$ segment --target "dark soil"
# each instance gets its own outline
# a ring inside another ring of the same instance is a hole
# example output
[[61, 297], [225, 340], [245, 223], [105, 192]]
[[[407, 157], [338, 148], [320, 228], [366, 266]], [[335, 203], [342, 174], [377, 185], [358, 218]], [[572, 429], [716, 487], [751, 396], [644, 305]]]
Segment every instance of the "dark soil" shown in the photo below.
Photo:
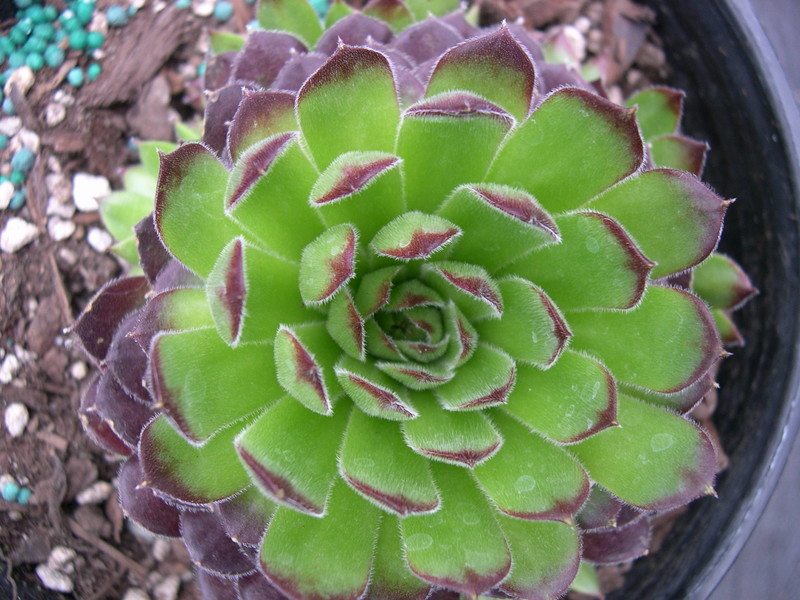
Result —
[[[45, 111], [56, 89], [69, 89], [64, 80], [67, 70], [86, 57], [70, 56], [60, 71], [42, 71], [28, 94], [11, 94], [24, 127], [40, 135], [41, 151], [28, 181], [28, 204], [18, 213], [0, 212], [0, 231], [11, 216], [19, 216], [39, 227], [39, 237], [14, 254], [0, 254], [0, 343], [5, 354], [14, 354], [22, 365], [9, 384], [0, 384], [0, 413], [12, 402], [24, 403], [32, 417], [23, 434], [15, 439], [0, 431], [0, 474], [9, 474], [34, 492], [27, 506], [0, 501], [0, 557], [10, 570], [3, 575], [0, 567], [0, 597], [14, 597], [18, 589], [41, 586], [34, 567], [47, 561], [53, 547], [62, 546], [75, 550], [74, 597], [83, 600], [121, 599], [130, 587], [144, 588], [155, 598], [170, 598], [164, 580], [180, 579], [179, 599], [196, 599], [188, 558], [180, 542], [155, 541], [125, 522], [114, 493], [98, 504], [78, 504], [75, 496], [97, 481], [113, 482], [119, 462], [98, 449], [84, 436], [77, 415], [81, 387], [87, 382], [92, 368], [64, 331], [102, 284], [121, 273], [121, 266], [112, 255], [98, 253], [85, 241], [88, 228], [101, 225], [97, 212], [75, 212], [76, 232], [64, 241], [53, 241], [47, 231], [47, 173], [60, 170], [68, 181], [76, 171], [103, 175], [118, 187], [122, 168], [134, 158], [129, 147], [130, 138], [163, 139], [173, 136], [169, 116], [176, 111], [183, 119], [202, 109], [199, 83], [193, 75], [203, 56], [197, 42], [211, 22], [168, 4], [156, 13], [150, 0], [126, 28], [110, 30], [104, 49], [107, 54], [99, 80], [74, 92], [75, 104], [68, 108], [65, 119], [54, 127], [46, 126]], [[581, 15], [588, 15], [594, 24], [594, 50], [606, 54], [614, 66], [612, 83], [620, 95], [664, 77], [666, 68], [656, 40], [648, 28], [651, 13], [627, 0], [512, 0], [483, 2], [481, 16], [487, 22], [521, 17], [534, 28], [573, 22]], [[236, 15], [226, 27], [240, 32], [252, 17], [252, 7], [235, 0]], [[609, 583], [620, 576], [619, 569], [603, 573]], [[1, 27], [5, 33], [12, 23], [7, 21]], [[111, 3], [99, 0], [99, 9]], [[61, 11], [64, 2], [53, 2]]]

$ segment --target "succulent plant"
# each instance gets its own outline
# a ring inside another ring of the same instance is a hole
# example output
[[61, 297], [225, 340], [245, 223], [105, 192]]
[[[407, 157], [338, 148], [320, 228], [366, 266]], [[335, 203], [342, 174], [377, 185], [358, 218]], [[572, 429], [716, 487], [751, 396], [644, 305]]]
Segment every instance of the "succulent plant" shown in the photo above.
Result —
[[[100, 370], [81, 401], [85, 429], [101, 446], [126, 457], [119, 475], [120, 502], [130, 518], [157, 534], [182, 537], [197, 568], [197, 580], [207, 599], [424, 599], [431, 593], [539, 599], [561, 596], [576, 576], [581, 561], [604, 563], [628, 560], [646, 551], [651, 513], [675, 508], [712, 491], [717, 462], [711, 438], [686, 415], [714, 384], [711, 369], [726, 352], [705, 298], [722, 314], [753, 291], [733, 262], [714, 254], [728, 203], [689, 172], [654, 166], [635, 109], [614, 105], [562, 66], [544, 64], [535, 40], [517, 24], [477, 30], [448, 1], [372, 0], [360, 13], [334, 2], [322, 26], [306, 0], [268, 0], [259, 7], [263, 27], [240, 44], [226, 36], [208, 70], [209, 100], [202, 143], [188, 143], [161, 157], [153, 214], [134, 227], [143, 274], [107, 283], [73, 327]], [[655, 111], [668, 120], [676, 114], [675, 102]]]

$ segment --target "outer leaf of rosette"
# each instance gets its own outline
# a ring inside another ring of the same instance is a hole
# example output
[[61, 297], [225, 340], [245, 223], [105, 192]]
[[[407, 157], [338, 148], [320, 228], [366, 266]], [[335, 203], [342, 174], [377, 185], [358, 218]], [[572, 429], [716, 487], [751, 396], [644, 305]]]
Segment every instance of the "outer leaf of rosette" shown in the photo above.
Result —
[[136, 325], [130, 334], [145, 352], [149, 352], [152, 339], [160, 332], [189, 330], [210, 327], [214, 325], [204, 290], [197, 288], [178, 288], [159, 293], [151, 297], [143, 309]]
[[323, 30], [318, 16], [311, 4], [305, 0], [264, 0], [258, 4], [258, 21], [262, 28], [266, 30], [288, 31], [303, 40], [309, 48], [313, 47]]
[[304, 247], [324, 230], [320, 217], [308, 204], [306, 199], [317, 176], [317, 172], [299, 146], [297, 132], [286, 132], [276, 134], [256, 143], [243, 152], [232, 171], [225, 194], [225, 213], [260, 241], [264, 247], [288, 260], [298, 260]]
[[505, 578], [511, 567], [511, 553], [504, 535], [497, 522], [493, 509], [467, 472], [457, 468], [436, 463], [431, 463], [433, 474], [440, 488], [442, 505], [437, 513], [402, 519], [401, 528], [406, 559], [412, 571], [426, 581], [474, 597], [493, 588]]
[[280, 133], [298, 130], [297, 119], [295, 113], [295, 101], [294, 94], [278, 91], [257, 92], [246, 89], [236, 113], [230, 125], [228, 137], [228, 148], [232, 159], [235, 164], [246, 150], [256, 143]]
[[[304, 139], [319, 169], [324, 170], [339, 155], [349, 151], [376, 151], [389, 152], [393, 150], [400, 114], [394, 79], [388, 60], [381, 52], [364, 47], [353, 47], [342, 45], [326, 63], [309, 78], [298, 92], [296, 105], [298, 118]], [[331, 127], [335, 128], [336, 134], [331, 136]]]
[[[550, 214], [575, 209], [610, 185], [637, 171], [644, 160], [644, 148], [633, 110], [622, 108], [588, 91], [572, 87], [555, 90], [544, 100], [527, 120], [511, 134], [500, 150], [485, 180], [520, 187], [532, 194]], [[582, 164], [580, 168], [575, 167], [577, 160]]]
[[749, 278], [740, 266], [728, 256], [718, 253], [713, 253], [694, 270], [691, 289], [712, 308], [723, 309], [734, 309], [739, 307], [757, 292]]
[[333, 26], [336, 22], [353, 13], [355, 10], [342, 0], [334, 0], [328, 5], [328, 10], [325, 16], [324, 25], [324, 29], [326, 30]]
[[531, 107], [535, 82], [534, 62], [504, 24], [491, 33], [470, 39], [449, 49], [439, 60], [431, 75], [426, 93], [428, 97], [444, 92], [464, 90], [474, 93], [499, 106], [520, 121], [525, 119]]
[[358, 235], [355, 229], [348, 224], [341, 224], [328, 229], [306, 247], [301, 256], [299, 274], [299, 290], [303, 303], [307, 305], [317, 305], [327, 302], [351, 279], [355, 276], [355, 265]]
[[377, 418], [400, 421], [417, 418], [418, 414], [408, 400], [407, 395], [400, 386], [377, 368], [368, 362], [364, 363], [349, 357], [343, 357], [335, 367], [336, 376], [342, 388], [362, 412]]
[[720, 309], [716, 309], [712, 308], [711, 311], [718, 331], [723, 344], [727, 346], [742, 346], [745, 342], [744, 338], [727, 311]]
[[459, 6], [458, 0], [405, 0], [406, 4], [416, 20], [421, 21], [427, 18], [429, 15], [442, 16], [456, 10]]
[[423, 582], [412, 574], [405, 562], [403, 544], [400, 532], [401, 522], [399, 518], [393, 515], [384, 515], [381, 521], [380, 531], [375, 550], [375, 555], [371, 582], [365, 600], [426, 600], [430, 591], [430, 585]]
[[637, 106], [636, 116], [644, 138], [649, 141], [657, 136], [675, 133], [680, 123], [685, 95], [683, 91], [663, 86], [655, 86], [643, 90], [630, 97], [625, 104], [630, 107]]
[[343, 405], [330, 416], [323, 416], [310, 411], [292, 398], [284, 398], [265, 412], [236, 438], [235, 446], [241, 460], [254, 482], [264, 493], [277, 502], [298, 511], [319, 517], [326, 513], [326, 505], [330, 490], [337, 476], [336, 458], [348, 415], [347, 405]]
[[559, 443], [573, 443], [616, 424], [616, 406], [617, 392], [615, 382], [609, 371], [599, 362], [587, 356], [567, 350], [561, 356], [558, 361], [546, 370], [518, 364], [517, 383], [503, 410], [532, 429]]
[[251, 486], [240, 494], [223, 502], [216, 503], [214, 507], [228, 535], [235, 543], [251, 547], [256, 547], [260, 544], [263, 534], [270, 519], [276, 509], [276, 505], [270, 500], [255, 486]]
[[562, 237], [562, 243], [549, 245], [538, 249], [503, 269], [503, 273], [513, 274], [534, 281], [544, 289], [560, 309], [564, 311], [599, 308], [624, 309], [632, 308], [641, 300], [650, 272], [655, 265], [640, 251], [636, 244], [619, 224], [609, 216], [596, 212], [582, 211], [559, 216], [555, 220]]
[[515, 597], [531, 600], [547, 600], [561, 597], [574, 579], [579, 567], [580, 559], [580, 538], [574, 526], [562, 522], [522, 520], [501, 515], [499, 521], [510, 547], [513, 558], [512, 570], [499, 587], [500, 590]]
[[516, 378], [516, 367], [513, 359], [503, 351], [481, 342], [472, 356], [466, 363], [459, 367], [456, 377], [436, 389], [435, 394], [446, 410], [478, 410], [505, 403], [514, 385]]
[[635, 309], [625, 312], [590, 311], [569, 313], [569, 321], [574, 333], [572, 349], [583, 350], [600, 358], [618, 381], [660, 392], [671, 393], [684, 389], [699, 380], [723, 354], [719, 338], [710, 313], [700, 299], [690, 293], [678, 289], [650, 286], [642, 301]]
[[377, 232], [370, 243], [370, 249], [376, 254], [400, 261], [420, 260], [429, 258], [432, 254], [447, 247], [461, 234], [461, 230], [451, 222], [438, 216], [415, 211], [410, 211], [389, 222]]
[[578, 511], [588, 497], [590, 486], [586, 472], [572, 456], [554, 443], [541, 438], [513, 419], [499, 411], [495, 411], [491, 417], [504, 440], [503, 446], [492, 459], [475, 467], [474, 471], [477, 481], [501, 511], [517, 518], [540, 520], [569, 520]]
[[330, 303], [327, 316], [326, 327], [329, 335], [347, 355], [363, 361], [365, 357], [365, 335], [364, 320], [359, 314], [349, 289], [345, 287], [341, 292], [336, 295]]
[[160, 415], [148, 424], [142, 432], [139, 447], [139, 453], [142, 469], [148, 486], [167, 496], [189, 504], [209, 504], [232, 496], [251, 484], [249, 477], [239, 461], [233, 445], [234, 438], [248, 422], [242, 421], [223, 429], [200, 446], [192, 445], [171, 425], [165, 415]]
[[277, 377], [278, 381], [289, 394], [308, 409], [323, 415], [330, 415], [332, 401], [341, 391], [333, 376], [333, 365], [341, 354], [331, 341], [322, 322], [295, 326], [281, 326], [276, 333], [274, 345]]
[[403, 433], [408, 446], [425, 457], [455, 465], [472, 468], [493, 456], [501, 446], [503, 441], [498, 432], [481, 411], [467, 412], [462, 411], [456, 412], [442, 410], [430, 393], [414, 394], [420, 417], [403, 423]]
[[369, 151], [365, 152], [347, 152], [337, 157], [319, 177], [310, 192], [310, 205], [314, 207], [327, 227], [343, 223], [353, 223], [365, 240], [371, 239], [382, 226], [403, 212], [405, 202], [402, 190], [401, 159], [385, 152]]
[[534, 198], [522, 190], [494, 184], [471, 184], [458, 187], [437, 211], [439, 215], [455, 223], [464, 233], [450, 255], [450, 259], [479, 263], [491, 273], [537, 248], [560, 241], [558, 228], [552, 218], [545, 212]]
[[652, 273], [652, 278], [658, 278], [685, 270], [700, 263], [715, 249], [721, 232], [724, 215], [730, 202], [722, 199], [693, 175], [678, 170], [658, 169], [645, 172], [630, 178], [607, 190], [587, 204], [588, 208], [608, 214], [621, 224], [632, 237], [645, 255], [657, 263]]
[[438, 206], [457, 185], [482, 180], [501, 141], [514, 123], [513, 117], [498, 106], [470, 93], [459, 91], [444, 93], [421, 101], [408, 108], [404, 113], [397, 143], [397, 153], [404, 161], [404, 169], [408, 209], [425, 211]]
[[148, 372], [149, 386], [157, 407], [161, 407], [187, 439], [197, 442], [203, 441], [230, 423], [267, 406], [285, 394], [277, 382], [272, 349], [266, 345], [242, 345], [233, 349], [220, 339], [213, 327], [172, 333], [162, 333], [154, 337], [150, 347]]
[[[681, 506], [698, 497], [713, 492], [712, 484], [717, 468], [714, 446], [708, 436], [696, 424], [657, 407], [620, 395], [618, 416], [621, 427], [608, 429], [570, 448], [578, 457], [592, 478], [624, 501], [645, 510], [667, 510]], [[635, 457], [635, 460], [618, 460], [622, 456]]]
[[161, 240], [172, 255], [204, 279], [210, 273], [220, 252], [231, 239], [242, 233], [239, 227], [224, 214], [223, 200], [228, 179], [228, 171], [206, 147], [198, 143], [187, 143], [168, 155], [161, 155], [161, 169], [155, 203], [155, 224]]
[[339, 469], [342, 476], [353, 489], [384, 511], [392, 512], [403, 517], [433, 512], [439, 507], [438, 491], [431, 476], [427, 460], [409, 449], [404, 440], [398, 424], [368, 416], [358, 410], [353, 410], [347, 427], [340, 452]]
[[504, 311], [499, 319], [478, 321], [474, 323], [480, 339], [504, 350], [516, 360], [546, 368], [553, 364], [566, 346], [572, 334], [567, 323], [558, 308], [541, 288], [522, 278], [514, 277], [501, 280], [497, 283], [504, 302]]
[[[666, 394], [656, 392], [639, 387], [628, 385], [623, 386], [622, 391], [627, 395], [637, 399], [645, 401], [653, 405], [662, 407], [681, 414], [687, 414], [701, 402], [707, 393], [711, 391], [716, 385], [711, 370], [705, 375], [689, 386], [677, 392]], [[725, 341], [724, 335], [720, 331], [724, 343]]]
[[355, 600], [362, 598], [368, 584], [376, 539], [380, 522], [380, 511], [350, 489], [342, 480], [337, 478], [330, 495], [327, 515], [322, 519], [285, 508], [279, 508], [267, 529], [260, 551], [260, 565], [267, 578], [288, 597], [294, 600], [321, 598], [341, 600]]
[[206, 295], [219, 336], [227, 343], [234, 347], [244, 343], [271, 341], [278, 326], [283, 322], [301, 323], [319, 319], [318, 315], [303, 307], [297, 285], [299, 269], [297, 264], [268, 254], [245, 242], [242, 237], [236, 237], [223, 249], [206, 281]]
[[365, 15], [370, 16], [386, 23], [396, 33], [398, 33], [415, 22], [415, 20], [406, 4], [401, 0], [370, 0], [364, 7], [362, 11]]
[[422, 266], [422, 279], [432, 288], [442, 294], [442, 296], [451, 298], [470, 320], [485, 318], [497, 319], [502, 315], [504, 308], [503, 300], [499, 286], [486, 270], [479, 266], [467, 263], [446, 261], [439, 262], [428, 262]]
[[658, 167], [665, 167], [689, 172], [699, 177], [701, 176], [704, 168], [707, 153], [710, 148], [708, 144], [682, 135], [669, 135], [659, 136], [650, 141], [650, 153], [653, 163]]
[[133, 227], [153, 210], [152, 197], [126, 190], [114, 191], [100, 202], [100, 211], [103, 223], [106, 228], [116, 240], [121, 241], [127, 240], [133, 237]]

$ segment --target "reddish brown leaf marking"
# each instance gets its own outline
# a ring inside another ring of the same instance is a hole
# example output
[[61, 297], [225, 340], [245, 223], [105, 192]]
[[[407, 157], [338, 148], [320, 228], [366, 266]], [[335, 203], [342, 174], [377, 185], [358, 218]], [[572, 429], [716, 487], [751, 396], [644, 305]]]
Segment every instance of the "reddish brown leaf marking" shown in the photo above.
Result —
[[246, 287], [244, 274], [243, 253], [243, 244], [241, 240], [237, 240], [233, 247], [229, 263], [225, 273], [225, 286], [216, 290], [217, 296], [227, 312], [230, 326], [230, 332], [231, 340], [236, 340], [240, 331], [246, 295]]
[[316, 205], [320, 205], [328, 203], [358, 192], [372, 180], [399, 162], [399, 158], [395, 157], [386, 157], [366, 164], [358, 165], [347, 165], [343, 167], [341, 175], [330, 190], [323, 196], [315, 200]]
[[345, 248], [337, 255], [327, 260], [328, 270], [331, 274], [330, 282], [319, 301], [324, 300], [332, 296], [345, 282], [351, 278], [354, 273], [354, 265], [356, 245], [356, 239], [354, 230], [348, 229]]
[[282, 329], [281, 332], [288, 337], [292, 344], [294, 356], [295, 372], [297, 381], [311, 387], [319, 398], [321, 404], [326, 411], [330, 411], [330, 405], [324, 384], [320, 367], [298, 339], [287, 329]]
[[549, 215], [532, 201], [523, 198], [500, 193], [495, 190], [479, 186], [475, 186], [470, 188], [484, 199], [488, 204], [523, 222], [547, 231], [554, 239], [558, 239], [558, 229], [556, 224]]
[[407, 317], [411, 323], [428, 334], [430, 335], [434, 333], [435, 329], [432, 323], [426, 319], [420, 318], [415, 319], [411, 317]]
[[365, 312], [365, 318], [371, 315], [381, 308], [388, 302], [392, 283], [391, 279], [382, 282], [376, 293], [375, 302]]
[[450, 228], [441, 232], [428, 232], [418, 228], [414, 231], [410, 240], [406, 245], [393, 248], [383, 248], [378, 251], [381, 253], [396, 258], [406, 260], [426, 258], [442, 246], [447, 243], [460, 233], [460, 230], [456, 228]]
[[557, 308], [552, 302], [547, 295], [535, 289], [541, 298], [547, 312], [553, 323], [553, 333], [558, 341], [557, 346], [547, 364], [552, 364], [558, 357], [561, 353], [568, 339], [573, 335], [567, 324], [560, 315]]
[[501, 441], [497, 440], [495, 443], [483, 449], [474, 449], [470, 448], [454, 451], [449, 451], [427, 448], [419, 448], [419, 451], [432, 457], [450, 461], [459, 462], [465, 464], [469, 467], [472, 468], [493, 454], [500, 447]]
[[569, 586], [574, 580], [580, 565], [580, 554], [576, 551], [571, 562], [562, 569], [538, 581], [535, 588], [526, 588], [508, 583], [504, 583], [499, 586], [500, 590], [514, 597], [525, 598], [535, 598], [539, 597], [548, 598], [559, 598], [566, 592]]
[[402, 494], [392, 494], [385, 492], [356, 479], [348, 474], [344, 474], [344, 477], [351, 486], [365, 495], [370, 497], [394, 511], [402, 516], [406, 516], [410, 514], [430, 512], [436, 509], [439, 505], [438, 501], [427, 504], [415, 502]]
[[230, 125], [228, 145], [235, 161], [245, 149], [240, 147], [250, 135], [265, 131], [270, 132], [285, 116], [294, 114], [294, 95], [289, 93], [272, 91], [266, 92], [255, 92], [251, 90], [245, 90], [242, 100]]
[[409, 291], [405, 291], [395, 306], [395, 310], [403, 310], [425, 305], [434, 305], [437, 303], [430, 297], [423, 294], [417, 294]]
[[258, 480], [273, 497], [306, 513], [320, 515], [324, 514], [324, 508], [317, 505], [297, 491], [287, 479], [269, 470], [241, 446], [237, 446], [237, 451]]
[[419, 571], [409, 562], [409, 567], [417, 576], [438, 586], [458, 591], [470, 597], [476, 597], [491, 589], [507, 576], [511, 568], [511, 553], [507, 551], [506, 563], [498, 570], [490, 573], [480, 574], [465, 566], [463, 579], [457, 579], [446, 577], [435, 577]]
[[486, 394], [460, 405], [461, 408], [473, 408], [487, 406], [492, 406], [505, 403], [510, 392], [515, 382], [516, 374], [516, 368], [512, 366], [509, 376], [505, 383]]
[[402, 414], [409, 417], [417, 416], [407, 408], [400, 398], [390, 391], [383, 389], [360, 377], [351, 373], [347, 373], [348, 379], [372, 397], [380, 408]]
[[365, 345], [365, 337], [364, 322], [359, 314], [353, 301], [348, 294], [348, 304], [347, 308], [348, 312], [348, 326], [357, 347], [362, 355]]
[[439, 272], [449, 281], [454, 285], [467, 293], [492, 305], [498, 313], [502, 313], [503, 308], [501, 298], [485, 279], [481, 277], [460, 276], [446, 269], [439, 268]]
[[248, 156], [239, 183], [228, 201], [227, 210], [231, 209], [241, 200], [257, 181], [268, 171], [272, 164], [292, 139], [296, 136], [296, 132], [288, 132], [277, 136], [265, 145]]
[[461, 343], [462, 349], [459, 357], [459, 361], [463, 361], [466, 357], [470, 355], [476, 343], [476, 339], [464, 326], [460, 318], [456, 315], [456, 323], [458, 328], [459, 338]]
[[492, 118], [503, 124], [506, 128], [510, 128], [514, 122], [513, 117], [498, 106], [468, 92], [452, 92], [436, 96], [432, 99], [424, 100], [411, 107], [406, 111], [405, 116], [410, 117], [428, 118], [433, 117], [464, 118], [470, 118], [478, 116]]
[[162, 367], [160, 356], [159, 338], [156, 338], [150, 349], [148, 375], [149, 383], [148, 387], [154, 399], [156, 409], [163, 408], [163, 412], [173, 421], [182, 434], [192, 441], [199, 442], [200, 438], [192, 432], [190, 426], [181, 413], [170, 390], [166, 384], [166, 379]]
[[682, 147], [685, 162], [682, 168], [699, 177], [701, 176], [704, 168], [707, 154], [710, 147], [706, 142], [699, 141], [689, 137], [678, 134], [670, 134], [655, 138], [651, 141], [655, 143], [659, 140], [668, 140]]
[[533, 520], [564, 521], [573, 517], [585, 502], [590, 492], [590, 484], [588, 478], [584, 475], [582, 485], [575, 497], [571, 498], [554, 500], [552, 508], [548, 510], [540, 512], [533, 513], [505, 510], [503, 507], [497, 507], [504, 513], [517, 518]]
[[181, 184], [199, 161], [210, 159], [218, 162], [205, 146], [199, 143], [192, 142], [184, 144], [169, 154], [160, 154], [160, 165], [154, 211], [154, 223], [163, 243], [163, 235], [161, 223], [166, 206], [169, 202], [169, 193]]
[[345, 81], [366, 71], [373, 69], [377, 69], [385, 71], [387, 75], [391, 77], [392, 72], [387, 58], [380, 52], [364, 47], [341, 45], [329, 60], [308, 79], [298, 92], [297, 100], [298, 106], [310, 94], [324, 87]]
[[605, 366], [601, 365], [606, 381], [606, 388], [609, 399], [609, 401], [605, 408], [597, 414], [596, 421], [588, 430], [569, 439], [564, 443], [574, 443], [587, 438], [611, 426], [618, 425], [617, 418], [617, 390], [614, 378]]
[[[259, 559], [261, 570], [271, 583], [290, 599], [295, 600], [352, 600], [362, 598], [369, 582], [367, 576], [359, 588], [344, 592], [340, 594], [334, 594], [326, 593], [323, 595], [315, 591], [311, 591], [302, 588], [299, 582], [287, 576], [280, 575], [272, 570], [270, 565]], [[257, 600], [263, 600], [259, 596]], [[280, 600], [284, 600], [283, 595]]]
[[411, 367], [406, 368], [402, 367], [393, 369], [396, 373], [409, 376], [423, 383], [443, 383], [449, 381], [448, 377], [437, 376], [431, 373]]

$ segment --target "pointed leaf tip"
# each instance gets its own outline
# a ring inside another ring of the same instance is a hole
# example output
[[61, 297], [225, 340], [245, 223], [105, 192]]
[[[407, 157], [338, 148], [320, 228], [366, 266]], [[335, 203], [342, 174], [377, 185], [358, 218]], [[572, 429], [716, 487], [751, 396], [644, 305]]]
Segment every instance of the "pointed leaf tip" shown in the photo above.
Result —
[[331, 414], [331, 406], [320, 365], [291, 329], [285, 326], [281, 326], [276, 334], [275, 341], [275, 355], [278, 381], [285, 390], [308, 408], [320, 414], [327, 415]]
[[357, 233], [348, 223], [329, 228], [303, 250], [300, 265], [299, 288], [304, 303], [313, 305], [328, 302], [355, 274], [355, 264]]
[[449, 244], [461, 234], [461, 230], [450, 222], [440, 217], [413, 211], [400, 216], [379, 230], [370, 244], [371, 249], [378, 254], [399, 260], [406, 261], [416, 259], [425, 259]]

